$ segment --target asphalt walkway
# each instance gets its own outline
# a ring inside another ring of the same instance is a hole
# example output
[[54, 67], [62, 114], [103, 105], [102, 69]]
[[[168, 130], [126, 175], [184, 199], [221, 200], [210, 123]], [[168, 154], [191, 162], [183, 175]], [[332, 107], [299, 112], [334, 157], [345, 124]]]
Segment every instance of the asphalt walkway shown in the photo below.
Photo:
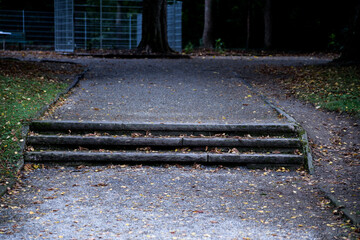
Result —
[[39, 169], [25, 173], [24, 185], [2, 199], [0, 215], [0, 238], [5, 239], [213, 239], [320, 239], [334, 239], [334, 237], [346, 237], [349, 230], [344, 222], [337, 220], [329, 207], [308, 178], [293, 172], [251, 170], [240, 168], [227, 168], [192, 166], [150, 166], [120, 166], [86, 167], [80, 168], [66, 167], [47, 169]]
[[79, 62], [88, 64], [90, 71], [86, 74], [85, 79], [80, 82], [80, 86], [74, 90], [71, 96], [47, 118], [61, 120], [92, 120], [97, 121], [102, 120], [128, 122], [183, 123], [246, 123], [283, 122], [285, 119], [279, 119], [277, 113], [262, 101], [260, 97], [249, 90], [235, 72], [252, 64], [251, 60], [241, 60], [226, 58], [199, 58], [195, 59], [170, 60], [158, 59], [134, 59], [130, 60], [108, 59], [87, 59]]

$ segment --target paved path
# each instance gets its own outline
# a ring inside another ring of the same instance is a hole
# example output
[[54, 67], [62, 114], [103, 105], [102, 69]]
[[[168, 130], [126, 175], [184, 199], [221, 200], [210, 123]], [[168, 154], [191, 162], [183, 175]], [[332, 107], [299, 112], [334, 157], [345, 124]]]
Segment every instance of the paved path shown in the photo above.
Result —
[[0, 215], [0, 231], [4, 232], [0, 237], [2, 239], [180, 239], [331, 239], [335, 236], [347, 236], [344, 222], [337, 220], [307, 177], [303, 177], [294, 172], [254, 171], [240, 168], [220, 169], [213, 167], [183, 167], [147, 167], [112, 166], [108, 167], [93, 167], [78, 169], [70, 167], [39, 170], [25, 174], [24, 187], [3, 199]]
[[285, 120], [278, 118], [278, 114], [261, 100], [259, 96], [251, 92], [235, 74], [240, 69], [244, 69], [254, 62], [249, 59], [239, 60], [235, 58], [207, 58], [203, 59], [199, 58], [187, 60], [167, 60], [159, 59], [143, 60], [135, 59], [131, 60], [91, 59], [84, 60], [91, 70], [86, 76], [86, 80], [80, 81], [80, 87], [75, 89], [64, 105], [56, 109], [55, 113], [47, 118], [53, 119], [80, 120], [106, 120], [111, 121], [134, 122], [221, 123], [280, 122]]
[[[334, 214], [307, 174], [299, 172], [252, 170], [236, 167], [225, 169], [212, 166], [125, 166], [84, 167], [79, 169], [72, 167], [56, 167], [25, 172], [21, 186], [2, 198], [0, 213], [0, 239], [232, 239], [328, 239], [347, 237], [350, 230], [345, 223]], [[211, 123], [274, 122], [283, 121], [234, 75], [235, 70], [241, 76], [249, 76], [248, 66], [253, 64], [270, 63], [298, 64], [304, 62], [322, 61], [305, 58], [209, 58], [201, 59], [188, 60], [115, 60], [81, 59], [75, 60], [90, 65], [91, 70], [73, 93], [55, 112], [47, 117], [56, 119], [105, 120], [136, 122], [198, 122]]]

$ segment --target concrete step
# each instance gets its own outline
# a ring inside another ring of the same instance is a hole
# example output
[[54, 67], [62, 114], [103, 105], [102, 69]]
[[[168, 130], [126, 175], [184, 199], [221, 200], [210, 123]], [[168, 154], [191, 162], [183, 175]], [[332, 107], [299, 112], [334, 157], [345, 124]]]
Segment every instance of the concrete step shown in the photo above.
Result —
[[96, 137], [90, 136], [42, 135], [30, 136], [27, 139], [27, 144], [33, 146], [37, 145], [48, 146], [55, 145], [78, 146], [86, 147], [87, 146], [143, 146], [174, 147], [236, 147], [273, 148], [297, 148], [301, 146], [300, 140], [295, 138], [266, 138], [262, 139], [256, 138], [252, 139], [230, 138], [207, 138], [171, 137], [163, 138], [157, 137], [128, 137], [106, 136], [100, 136]]
[[145, 163], [149, 162], [156, 163], [208, 163], [215, 164], [219, 163], [223, 164], [227, 163], [236, 164], [272, 164], [277, 165], [281, 164], [294, 165], [299, 165], [303, 163], [303, 156], [291, 154], [226, 154], [204, 153], [185, 153], [163, 152], [113, 152], [67, 151], [45, 151], [41, 152], [26, 152], [24, 155], [25, 161], [30, 162], [42, 163], [46, 162], [51, 163], [106, 163], [130, 163], [128, 162]]
[[26, 162], [33, 162], [74, 164], [79, 163], [83, 164], [135, 162], [154, 163], [171, 162], [220, 164], [229, 164], [252, 165], [256, 164], [281, 166], [288, 165], [302, 165], [305, 158], [301, 155], [302, 143], [298, 137], [296, 126], [292, 124], [160, 124], [138, 123], [100, 122], [52, 121], [34, 121], [29, 125], [30, 133], [26, 140], [28, 151], [23, 154]]
[[131, 133], [150, 134], [154, 136], [161, 135], [200, 135], [211, 136], [224, 133], [224, 134], [241, 135], [248, 134], [275, 135], [292, 134], [296, 133], [296, 127], [292, 124], [274, 123], [259, 124], [255, 123], [243, 124], [181, 124], [137, 123], [105, 122], [94, 122], [84, 121], [80, 122], [74, 121], [59, 121], [48, 120], [44, 121], [33, 121], [30, 125], [30, 131], [41, 133], [88, 133], [96, 131], [96, 132], [122, 135]]

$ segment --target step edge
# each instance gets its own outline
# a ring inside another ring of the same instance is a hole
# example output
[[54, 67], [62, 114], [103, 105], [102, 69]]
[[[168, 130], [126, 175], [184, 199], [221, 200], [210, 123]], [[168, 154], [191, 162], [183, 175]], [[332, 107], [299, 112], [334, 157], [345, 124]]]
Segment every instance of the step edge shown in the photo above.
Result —
[[125, 153], [95, 153], [73, 152], [63, 152], [59, 151], [57, 152], [30, 152], [24, 154], [24, 158], [26, 162], [61, 162], [65, 163], [70, 162], [189, 162], [208, 163], [213, 164], [217, 163], [248, 164], [297, 164], [299, 165], [303, 163], [303, 157], [298, 155], [286, 154], [231, 154], [233, 155], [226, 154], [196, 153], [141, 153], [137, 152]]
[[46, 135], [40, 135], [36, 136], [27, 136], [27, 145], [74, 145], [119, 146], [134, 146], [138, 145], [159, 146], [169, 146], [190, 147], [201, 146], [246, 147], [301, 147], [301, 143], [300, 139], [294, 138], [270, 138], [264, 139], [260, 138], [248, 139], [226, 138], [202, 138], [180, 137], [161, 138], [133, 137], [93, 136], [68, 136]]
[[100, 121], [96, 122], [86, 121], [65, 121], [43, 120], [41, 121], [34, 121], [30, 123], [30, 128], [33, 130], [37, 130], [41, 125], [41, 130], [93, 130], [116, 131], [138, 131], [142, 130], [155, 131], [234, 131], [234, 129], [237, 131], [265, 131], [263, 130], [274, 131], [291, 132], [295, 131], [295, 125], [291, 123], [254, 123], [232, 124], [196, 124], [174, 123], [134, 123], [114, 122]]

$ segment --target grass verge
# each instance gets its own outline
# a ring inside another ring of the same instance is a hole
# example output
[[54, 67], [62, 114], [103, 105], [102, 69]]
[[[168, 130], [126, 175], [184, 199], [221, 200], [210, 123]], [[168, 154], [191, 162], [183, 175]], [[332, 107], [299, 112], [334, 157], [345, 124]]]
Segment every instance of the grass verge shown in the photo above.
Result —
[[22, 124], [35, 116], [38, 111], [45, 105], [52, 101], [58, 93], [66, 89], [67, 84], [48, 80], [14, 78], [8, 77], [0, 76], [0, 95], [1, 99], [0, 110], [1, 114], [0, 123], [1, 128], [0, 131], [0, 173], [3, 178], [8, 177], [14, 174], [14, 168], [19, 160], [22, 153], [20, 149], [19, 141], [23, 141], [21, 134]]
[[23, 141], [22, 136], [22, 126], [35, 117], [38, 112], [46, 105], [52, 102], [58, 94], [66, 89], [70, 81], [69, 77], [81, 71], [81, 66], [62, 63], [48, 63], [28, 62], [9, 60], [0, 60], [0, 185], [4, 184], [10, 178], [16, 176], [16, 167], [22, 155], [20, 144]]
[[314, 104], [316, 108], [321, 108], [333, 111], [344, 112], [360, 117], [360, 66], [347, 66], [325, 65], [321, 65], [319, 66], [285, 67], [280, 67], [266, 66], [260, 70], [262, 73], [269, 74], [276, 77], [276, 78], [286, 89], [290, 90], [290, 93], [301, 99], [308, 101]]

